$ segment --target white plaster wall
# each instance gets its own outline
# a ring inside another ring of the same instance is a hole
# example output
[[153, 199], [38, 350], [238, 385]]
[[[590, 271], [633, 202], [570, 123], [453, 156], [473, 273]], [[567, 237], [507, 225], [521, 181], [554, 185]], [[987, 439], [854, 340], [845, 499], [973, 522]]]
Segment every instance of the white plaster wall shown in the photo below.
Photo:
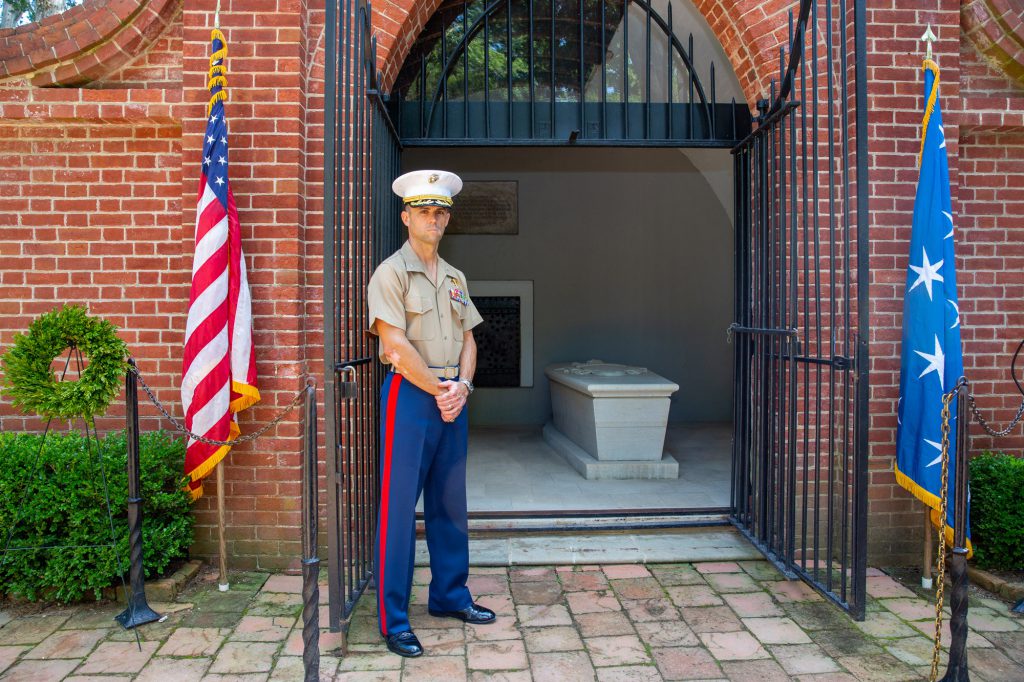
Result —
[[550, 401], [544, 367], [551, 363], [596, 358], [646, 367], [683, 386], [672, 399], [671, 422], [729, 421], [732, 416], [732, 355], [725, 334], [733, 308], [733, 240], [731, 220], [722, 199], [731, 200], [731, 158], [727, 150], [700, 150], [699, 171], [685, 152], [675, 149], [524, 149], [410, 148], [403, 153], [403, 169], [440, 168], [455, 171], [467, 180], [517, 180], [519, 184], [519, 236], [450, 235], [442, 242], [441, 255], [466, 273], [472, 295], [474, 279], [534, 281], [534, 387], [517, 389], [479, 389], [472, 398], [471, 420], [474, 425], [542, 424], [550, 418]]

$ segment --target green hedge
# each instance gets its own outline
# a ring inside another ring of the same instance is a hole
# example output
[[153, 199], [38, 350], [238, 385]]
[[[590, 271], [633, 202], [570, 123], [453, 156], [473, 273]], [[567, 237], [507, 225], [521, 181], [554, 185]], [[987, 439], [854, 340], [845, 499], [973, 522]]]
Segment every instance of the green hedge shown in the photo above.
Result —
[[970, 465], [971, 519], [971, 534], [975, 561], [982, 567], [1011, 570], [1024, 568], [1024, 460], [1000, 453], [985, 452], [973, 458]]
[[[95, 442], [79, 434], [48, 434], [37, 464], [41, 435], [0, 432], [0, 543], [6, 542], [7, 534], [14, 522], [13, 547], [52, 545], [110, 545], [111, 531]], [[124, 431], [108, 435], [100, 441], [100, 461], [106, 473], [118, 552], [110, 547], [79, 549], [53, 549], [9, 552], [0, 571], [0, 591], [31, 599], [46, 598], [66, 602], [90, 596], [99, 599], [102, 588], [120, 583], [116, 556], [120, 557], [127, 581], [128, 557], [126, 439]], [[147, 578], [162, 575], [171, 561], [186, 556], [194, 534], [189, 495], [183, 488], [184, 442], [161, 432], [143, 434], [140, 441], [141, 479], [143, 503], [143, 553]]]

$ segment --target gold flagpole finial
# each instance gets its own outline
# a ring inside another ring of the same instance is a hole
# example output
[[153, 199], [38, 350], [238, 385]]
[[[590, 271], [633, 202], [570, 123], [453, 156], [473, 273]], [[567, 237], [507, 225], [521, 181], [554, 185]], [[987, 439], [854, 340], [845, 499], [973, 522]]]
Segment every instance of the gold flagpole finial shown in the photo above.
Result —
[[932, 29], [929, 23], [925, 32], [921, 37], [920, 40], [926, 42], [926, 52], [925, 59], [930, 60], [932, 59], [932, 43], [937, 40], [937, 37], [932, 30]]

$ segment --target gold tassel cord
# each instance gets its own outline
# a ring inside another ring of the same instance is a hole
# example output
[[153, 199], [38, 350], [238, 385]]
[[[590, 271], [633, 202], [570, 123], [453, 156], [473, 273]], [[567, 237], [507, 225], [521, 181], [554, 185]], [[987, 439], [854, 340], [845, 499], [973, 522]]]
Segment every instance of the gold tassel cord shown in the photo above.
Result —
[[930, 59], [924, 59], [922, 66], [922, 70], [931, 71], [934, 76], [934, 80], [928, 98], [922, 123], [921, 140], [920, 148], [917, 161], [917, 166], [920, 167], [922, 157], [927, 133], [928, 124], [936, 102], [937, 100], [940, 76], [938, 64]]
[[224, 61], [228, 53], [227, 48], [226, 38], [219, 28], [213, 28], [211, 32], [210, 41], [220, 40], [222, 47], [211, 54], [207, 88], [211, 89], [216, 86], [220, 86], [221, 90], [211, 94], [206, 110], [206, 116], [209, 117], [213, 107], [218, 102], [223, 102], [228, 99], [227, 90], [227, 71]]

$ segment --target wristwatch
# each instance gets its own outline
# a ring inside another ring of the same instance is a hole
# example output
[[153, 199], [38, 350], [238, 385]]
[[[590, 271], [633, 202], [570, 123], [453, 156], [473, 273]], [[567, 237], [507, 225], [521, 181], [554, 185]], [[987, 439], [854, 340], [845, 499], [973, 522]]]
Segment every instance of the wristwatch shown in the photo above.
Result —
[[460, 382], [466, 385], [467, 388], [470, 395], [474, 390], [474, 385], [471, 380], [465, 379], [460, 379]]

